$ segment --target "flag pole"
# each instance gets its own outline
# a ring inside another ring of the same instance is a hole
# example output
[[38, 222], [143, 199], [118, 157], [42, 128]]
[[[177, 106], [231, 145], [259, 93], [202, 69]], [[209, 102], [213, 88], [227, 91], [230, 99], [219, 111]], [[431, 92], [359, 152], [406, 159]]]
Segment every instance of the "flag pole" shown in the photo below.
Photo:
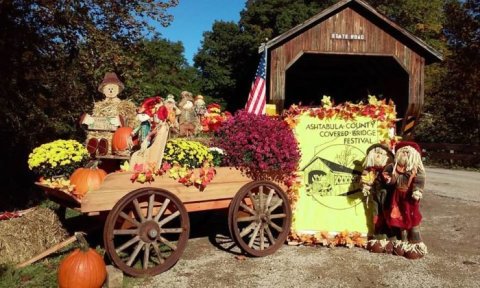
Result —
[[[262, 53], [262, 58], [264, 55], [265, 59], [265, 81], [267, 82], [268, 77], [269, 75], [269, 71], [268, 67], [269, 63], [268, 58], [268, 49], [267, 44], [269, 39], [267, 38], [265, 38], [265, 42], [262, 42], [258, 50], [259, 53]], [[268, 94], [269, 98], [270, 98], [269, 92]], [[270, 101], [266, 101], [267, 104]], [[265, 87], [267, 90], [267, 85]], [[265, 91], [266, 93], [267, 95], [267, 91]], [[266, 110], [266, 107], [265, 108]]]

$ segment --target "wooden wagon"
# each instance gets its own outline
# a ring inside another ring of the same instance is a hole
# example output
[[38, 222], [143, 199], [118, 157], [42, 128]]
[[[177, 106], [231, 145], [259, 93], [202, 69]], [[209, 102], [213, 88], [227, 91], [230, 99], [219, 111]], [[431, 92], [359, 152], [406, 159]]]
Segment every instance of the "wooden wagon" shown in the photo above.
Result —
[[186, 246], [190, 231], [189, 212], [228, 208], [228, 225], [232, 239], [243, 251], [252, 256], [265, 256], [273, 253], [282, 246], [289, 232], [292, 217], [290, 205], [286, 194], [280, 186], [270, 181], [253, 181], [234, 168], [220, 167], [212, 182], [202, 192], [194, 187], [187, 187], [166, 176], [159, 176], [150, 184], [132, 183], [130, 180], [131, 172], [120, 172], [109, 174], [99, 189], [88, 192], [81, 201], [66, 192], [37, 183], [45, 192], [49, 198], [66, 207], [75, 209], [90, 216], [106, 215], [103, 233], [105, 250], [114, 264], [126, 273], [133, 276], [156, 275], [172, 267], [181, 256]]

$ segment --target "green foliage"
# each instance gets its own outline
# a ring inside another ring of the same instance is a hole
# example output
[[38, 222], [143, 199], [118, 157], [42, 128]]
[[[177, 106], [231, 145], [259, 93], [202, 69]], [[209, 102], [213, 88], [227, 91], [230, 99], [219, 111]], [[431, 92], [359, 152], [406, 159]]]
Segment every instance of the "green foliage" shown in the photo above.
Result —
[[64, 1], [16, 0], [0, 2], [0, 72], [0, 129], [3, 139], [9, 139], [0, 143], [0, 149], [5, 155], [0, 164], [0, 169], [7, 172], [3, 181], [2, 198], [1, 206], [9, 202], [16, 202], [17, 207], [24, 203], [25, 193], [33, 181], [26, 164], [28, 154], [34, 147], [58, 138], [83, 140], [83, 133], [77, 126], [78, 117], [85, 112], [90, 112], [94, 101], [103, 97], [96, 90], [106, 71], [115, 71], [127, 86], [120, 96], [139, 99], [139, 87], [135, 82], [141, 71], [137, 59], [140, 46], [138, 44], [148, 24], [146, 20], [153, 19], [166, 26], [172, 19], [166, 12], [166, 8], [176, 5], [178, 0], [153, 1], [145, 0], [123, 1]]
[[194, 58], [195, 66], [200, 70], [202, 79], [202, 91], [216, 98], [223, 98], [228, 104], [227, 109], [231, 111], [244, 107], [255, 71], [259, 61], [258, 48], [262, 42], [272, 38], [301, 23], [331, 4], [336, 1], [323, 1], [319, 3], [315, 1], [281, 0], [266, 0], [262, 1], [247, 1], [245, 9], [241, 13], [241, 18], [239, 23], [217, 21], [213, 25], [211, 31], [205, 32], [202, 47]]
[[445, 10], [446, 20], [444, 28], [444, 33], [447, 38], [450, 51], [443, 64], [445, 70], [439, 76], [432, 90], [431, 97], [426, 98], [425, 115], [421, 121], [417, 134], [418, 139], [425, 142], [440, 142], [470, 144], [480, 144], [480, 99], [478, 89], [480, 85], [480, 60], [479, 56], [480, 38], [480, 0], [470, 0], [462, 2], [453, 0], [446, 3]]
[[152, 39], [144, 41], [142, 50], [140, 54], [142, 75], [139, 79], [140, 92], [143, 97], [149, 97], [155, 95], [159, 95], [165, 97], [169, 94], [179, 95], [181, 91], [185, 90], [190, 91], [196, 94], [200, 92], [199, 87], [197, 70], [192, 67], [188, 67], [185, 57], [183, 56], [184, 50], [183, 46], [181, 42], [173, 42], [156, 37]]
[[45, 261], [39, 263], [33, 264], [21, 269], [16, 269], [11, 266], [0, 266], [0, 288], [13, 287], [57, 287], [57, 267], [62, 257], [57, 257], [51, 260]]
[[445, 0], [369, 0], [368, 2], [379, 11], [394, 21], [394, 22], [428, 43], [432, 46], [441, 51], [445, 51], [445, 43], [442, 38], [442, 29], [445, 18], [443, 7]]

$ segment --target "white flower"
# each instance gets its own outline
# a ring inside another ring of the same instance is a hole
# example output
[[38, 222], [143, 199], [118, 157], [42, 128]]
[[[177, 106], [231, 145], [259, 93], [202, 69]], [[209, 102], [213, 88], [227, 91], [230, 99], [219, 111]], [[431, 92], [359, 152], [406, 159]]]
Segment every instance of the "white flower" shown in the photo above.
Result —
[[220, 148], [216, 147], [209, 147], [209, 151], [211, 152], [215, 152], [214, 151], [220, 154], [224, 155], [224, 150]]

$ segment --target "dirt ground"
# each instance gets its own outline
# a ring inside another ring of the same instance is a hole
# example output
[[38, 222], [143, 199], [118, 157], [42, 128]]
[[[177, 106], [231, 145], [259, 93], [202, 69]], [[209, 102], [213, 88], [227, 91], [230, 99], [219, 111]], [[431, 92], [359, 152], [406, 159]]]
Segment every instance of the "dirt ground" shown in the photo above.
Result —
[[273, 255], [261, 258], [238, 258], [238, 248], [228, 249], [233, 245], [228, 233], [225, 212], [191, 214], [191, 226], [193, 230], [185, 252], [176, 265], [168, 271], [139, 283], [138, 287], [480, 287], [480, 173], [429, 168], [427, 172], [427, 184], [421, 209], [424, 217], [421, 228], [422, 234], [429, 251], [427, 256], [419, 260], [409, 260], [405, 258], [386, 254], [375, 254], [359, 248], [350, 249], [341, 247], [334, 248], [294, 246], [284, 246]]

